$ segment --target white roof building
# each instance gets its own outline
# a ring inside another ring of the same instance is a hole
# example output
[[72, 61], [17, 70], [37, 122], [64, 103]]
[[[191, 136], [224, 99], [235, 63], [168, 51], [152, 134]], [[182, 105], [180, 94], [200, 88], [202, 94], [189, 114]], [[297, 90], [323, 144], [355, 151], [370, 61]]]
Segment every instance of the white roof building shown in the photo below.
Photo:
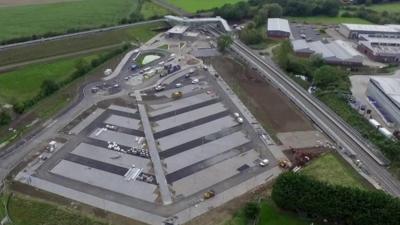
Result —
[[397, 33], [400, 31], [390, 26], [384, 25], [379, 25], [361, 24], [345, 24], [347, 23], [341, 25], [345, 26], [348, 29], [352, 31], [363, 31], [381, 33]]
[[291, 33], [291, 32], [288, 20], [279, 18], [269, 18], [268, 20], [267, 27], [267, 31], [280, 31], [284, 32]]

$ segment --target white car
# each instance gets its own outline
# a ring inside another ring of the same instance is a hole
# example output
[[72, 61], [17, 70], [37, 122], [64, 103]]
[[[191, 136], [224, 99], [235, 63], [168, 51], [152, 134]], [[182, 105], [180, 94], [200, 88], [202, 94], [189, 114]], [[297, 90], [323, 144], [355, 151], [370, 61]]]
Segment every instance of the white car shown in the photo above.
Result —
[[182, 83], [176, 83], [175, 86], [177, 88], [179, 88], [183, 86]]
[[269, 164], [269, 160], [267, 159], [262, 159], [259, 164], [261, 167], [264, 167], [268, 165]]
[[195, 78], [197, 79], [194, 79], [190, 82], [193, 84], [195, 84], [199, 82], [199, 79]]

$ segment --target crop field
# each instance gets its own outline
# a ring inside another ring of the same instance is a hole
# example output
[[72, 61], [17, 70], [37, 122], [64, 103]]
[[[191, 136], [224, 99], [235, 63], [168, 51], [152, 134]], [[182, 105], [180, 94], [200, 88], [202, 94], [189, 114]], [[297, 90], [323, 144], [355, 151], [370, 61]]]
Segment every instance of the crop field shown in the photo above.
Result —
[[31, 65], [26, 67], [9, 72], [4, 73], [0, 74], [0, 103], [10, 102], [15, 101], [22, 101], [30, 99], [38, 93], [40, 89], [41, 85], [44, 80], [49, 79], [56, 81], [61, 81], [68, 77], [75, 69], [75, 65], [78, 60], [84, 60], [88, 61], [94, 58], [97, 55], [90, 55], [88, 56], [71, 59], [64, 59], [60, 60], [50, 63], [44, 63]]
[[192, 12], [193, 13], [198, 11], [199, 10], [206, 10], [222, 6], [225, 4], [231, 3], [232, 4], [243, 0], [204, 0], [198, 1], [200, 0], [167, 0], [169, 3], [175, 5], [175, 6], [184, 10], [188, 12]]
[[[13, 38], [30, 36], [40, 34], [44, 34], [50, 32], [65, 32], [70, 29], [80, 29], [114, 25], [123, 18], [127, 17], [130, 13], [136, 9], [138, 0], [86, 0], [84, 1], [70, 1], [44, 4], [40, 4], [16, 6], [10, 6], [0, 7], [0, 40], [12, 39]], [[146, 19], [156, 15], [163, 15], [167, 11], [150, 2], [146, 2], [142, 8], [142, 13]]]
[[161, 29], [168, 26], [165, 23], [161, 22], [154, 23], [142, 25], [121, 29], [106, 32], [102, 32], [93, 34], [59, 40], [44, 42], [36, 45], [13, 48], [0, 51], [0, 66], [23, 62], [38, 59], [72, 53], [113, 45], [120, 44], [125, 41], [128, 42], [145, 42], [159, 32], [154, 30]]
[[360, 18], [350, 17], [343, 17], [339, 16], [335, 17], [321, 16], [312, 16], [310, 17], [289, 17], [289, 20], [298, 22], [310, 24], [329, 25], [336, 25], [342, 23], [348, 23], [367, 24], [371, 24], [371, 22], [364, 20]]
[[366, 183], [360, 175], [349, 165], [345, 162], [339, 156], [329, 153], [324, 155], [312, 162], [302, 170], [302, 174], [303, 173], [319, 180], [327, 182], [333, 184], [347, 186], [356, 187], [364, 189], [366, 188]]
[[400, 12], [400, 2], [392, 2], [392, 3], [374, 4], [366, 8], [371, 9], [380, 12], [386, 11], [389, 12], [396, 13]]

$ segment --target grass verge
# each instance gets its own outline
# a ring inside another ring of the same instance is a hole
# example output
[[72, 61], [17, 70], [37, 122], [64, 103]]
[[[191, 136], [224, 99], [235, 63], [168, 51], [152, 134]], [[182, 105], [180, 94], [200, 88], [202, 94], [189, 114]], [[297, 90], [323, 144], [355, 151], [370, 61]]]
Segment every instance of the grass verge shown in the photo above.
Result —
[[[74, 210], [61, 207], [41, 201], [34, 200], [28, 197], [17, 194], [18, 195], [14, 195], [10, 198], [8, 208], [10, 217], [13, 222], [13, 225], [45, 225], [43, 224], [50, 225], [105, 225], [106, 223], [96, 220], [85, 215], [81, 214]], [[5, 210], [1, 208], [0, 212], [0, 216], [5, 214]], [[7, 195], [3, 195], [0, 199], [4, 201]]]
[[393, 13], [397, 13], [400, 12], [400, 2], [392, 2], [392, 3], [374, 4], [371, 5], [366, 8], [371, 9], [375, 11], [381, 12], [385, 11]]
[[302, 172], [303, 173], [314, 178], [318, 180], [327, 182], [331, 184], [346, 186], [351, 187], [356, 187], [362, 189], [366, 189], [367, 184], [361, 176], [349, 165], [339, 156], [333, 153], [327, 153], [316, 159], [303, 169]]

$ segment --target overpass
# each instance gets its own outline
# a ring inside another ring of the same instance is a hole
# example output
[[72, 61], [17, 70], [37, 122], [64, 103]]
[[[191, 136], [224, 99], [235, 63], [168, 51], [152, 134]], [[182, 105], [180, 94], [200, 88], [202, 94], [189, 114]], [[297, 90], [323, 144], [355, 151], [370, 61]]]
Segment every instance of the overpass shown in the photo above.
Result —
[[176, 16], [168, 15], [164, 17], [169, 24], [174, 25], [180, 25], [191, 26], [212, 25], [216, 25], [225, 32], [229, 32], [228, 33], [232, 32], [232, 30], [226, 20], [221, 17], [217, 16], [217, 17], [197, 18], [178, 17]]

